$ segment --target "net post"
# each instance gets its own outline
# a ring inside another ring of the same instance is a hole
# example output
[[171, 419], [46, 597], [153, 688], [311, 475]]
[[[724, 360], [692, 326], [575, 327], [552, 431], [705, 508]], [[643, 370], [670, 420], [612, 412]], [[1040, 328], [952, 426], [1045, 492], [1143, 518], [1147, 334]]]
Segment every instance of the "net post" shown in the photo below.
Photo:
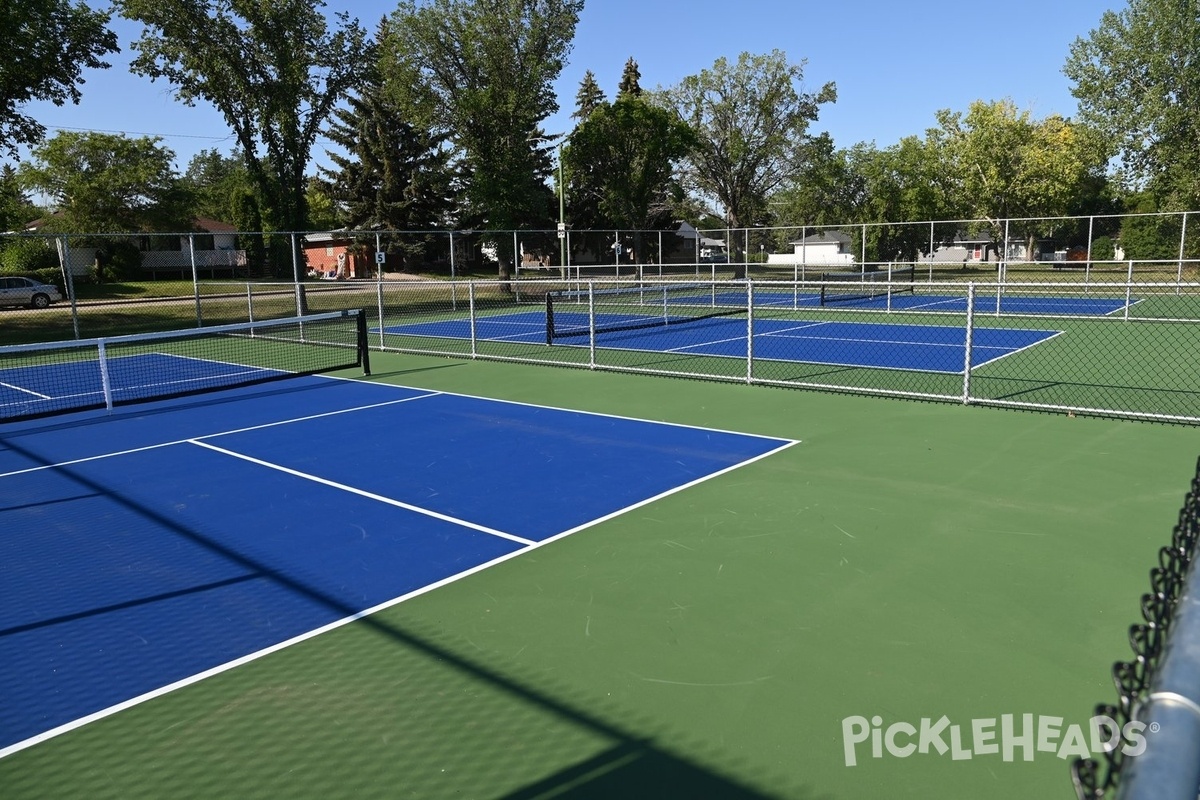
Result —
[[369, 353], [369, 343], [368, 334], [367, 317], [365, 309], [360, 308], [355, 310], [356, 318], [356, 344], [359, 354], [359, 363], [365, 376], [371, 376], [371, 371]]
[[101, 339], [97, 341], [98, 361], [105, 407], [107, 412], [111, 413], [113, 409], [113, 401], [111, 381], [108, 366], [108, 361], [105, 341]]
[[555, 330], [553, 300], [553, 292], [547, 291], [546, 296], [546, 345], [553, 345], [554, 334]]

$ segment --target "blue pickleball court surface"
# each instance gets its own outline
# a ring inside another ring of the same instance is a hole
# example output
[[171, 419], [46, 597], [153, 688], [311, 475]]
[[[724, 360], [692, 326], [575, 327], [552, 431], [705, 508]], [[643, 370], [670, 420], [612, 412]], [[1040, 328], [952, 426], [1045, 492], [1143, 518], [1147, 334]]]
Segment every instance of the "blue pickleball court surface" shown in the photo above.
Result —
[[94, 412], [0, 425], [0, 682], [0, 755], [157, 693], [474, 571], [794, 444], [785, 440], [329, 378], [304, 378], [181, 401], [143, 404], [109, 416]]

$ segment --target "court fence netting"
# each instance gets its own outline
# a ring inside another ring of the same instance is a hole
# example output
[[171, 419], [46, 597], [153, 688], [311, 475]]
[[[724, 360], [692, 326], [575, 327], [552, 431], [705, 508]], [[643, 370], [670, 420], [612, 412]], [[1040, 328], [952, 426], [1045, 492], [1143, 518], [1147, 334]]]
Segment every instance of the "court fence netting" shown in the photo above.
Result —
[[59, 414], [183, 396], [356, 367], [370, 374], [365, 315], [357, 309], [185, 330], [100, 337], [94, 339], [0, 346], [0, 422]]
[[1200, 526], [1200, 468], [1199, 464], [1169, 544], [1158, 550], [1158, 564], [1150, 572], [1150, 591], [1141, 597], [1142, 621], [1130, 627], [1128, 635], [1134, 657], [1114, 664], [1112, 671], [1118, 701], [1096, 706], [1094, 719], [1112, 720], [1112, 729], [1104, 732], [1107, 741], [1099, 758], [1075, 759], [1070, 768], [1079, 800], [1099, 800], [1112, 797], [1121, 800], [1193, 800], [1200, 795], [1200, 577], [1195, 568]]
[[810, 273], [810, 279], [580, 278], [433, 280], [420, 278], [299, 282], [197, 282], [189, 296], [144, 303], [89, 303], [4, 316], [0, 344], [71, 339], [77, 330], [91, 336], [227, 325], [362, 308], [371, 350], [570, 367], [1084, 415], [1110, 416], [1171, 423], [1200, 423], [1200, 282], [1139, 280], [1129, 271], [1123, 281], [1035, 281], [931, 281], [910, 267], [887, 265], [866, 272]]

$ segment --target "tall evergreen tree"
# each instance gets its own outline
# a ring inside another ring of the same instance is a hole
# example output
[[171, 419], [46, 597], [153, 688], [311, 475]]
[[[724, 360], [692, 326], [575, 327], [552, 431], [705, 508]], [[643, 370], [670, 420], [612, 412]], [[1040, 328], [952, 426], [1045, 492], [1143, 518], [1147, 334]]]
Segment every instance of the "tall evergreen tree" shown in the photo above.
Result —
[[635, 97], [640, 97], [642, 93], [640, 82], [640, 70], [635, 60], [631, 56], [626, 63], [618, 89], [618, 97], [627, 95]]
[[606, 102], [606, 97], [597, 82], [594, 74], [591, 70], [587, 70], [582, 80], [576, 96], [576, 109], [571, 118], [581, 122], [587, 118], [593, 110]]
[[[347, 107], [336, 112], [327, 137], [344, 150], [345, 154], [328, 152], [334, 168], [321, 170], [330, 198], [337, 204], [347, 225], [354, 229], [380, 229], [404, 231], [428, 231], [445, 226], [456, 202], [447, 137], [408, 121], [407, 108], [386, 90], [378, 70], [368, 74], [358, 93], [350, 98]], [[406, 268], [428, 259], [429, 234], [403, 244], [389, 238], [389, 252], [399, 255]]]

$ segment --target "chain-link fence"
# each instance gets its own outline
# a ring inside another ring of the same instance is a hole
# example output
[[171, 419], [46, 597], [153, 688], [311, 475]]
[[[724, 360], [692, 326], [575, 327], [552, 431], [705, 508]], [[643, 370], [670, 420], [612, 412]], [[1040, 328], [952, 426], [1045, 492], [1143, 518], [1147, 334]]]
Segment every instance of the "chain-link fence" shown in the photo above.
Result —
[[1020, 281], [934, 280], [919, 265], [864, 272], [806, 273], [805, 280], [729, 280], [702, 274], [659, 279], [561, 277], [517, 280], [316, 280], [298, 283], [196, 282], [189, 294], [143, 300], [56, 302], [45, 308], [0, 312], [0, 345], [254, 321], [357, 308], [366, 309], [371, 348], [401, 352], [512, 361], [1109, 416], [1200, 424], [1200, 283], [1137, 281], [1136, 265], [1125, 264], [1124, 280]]

